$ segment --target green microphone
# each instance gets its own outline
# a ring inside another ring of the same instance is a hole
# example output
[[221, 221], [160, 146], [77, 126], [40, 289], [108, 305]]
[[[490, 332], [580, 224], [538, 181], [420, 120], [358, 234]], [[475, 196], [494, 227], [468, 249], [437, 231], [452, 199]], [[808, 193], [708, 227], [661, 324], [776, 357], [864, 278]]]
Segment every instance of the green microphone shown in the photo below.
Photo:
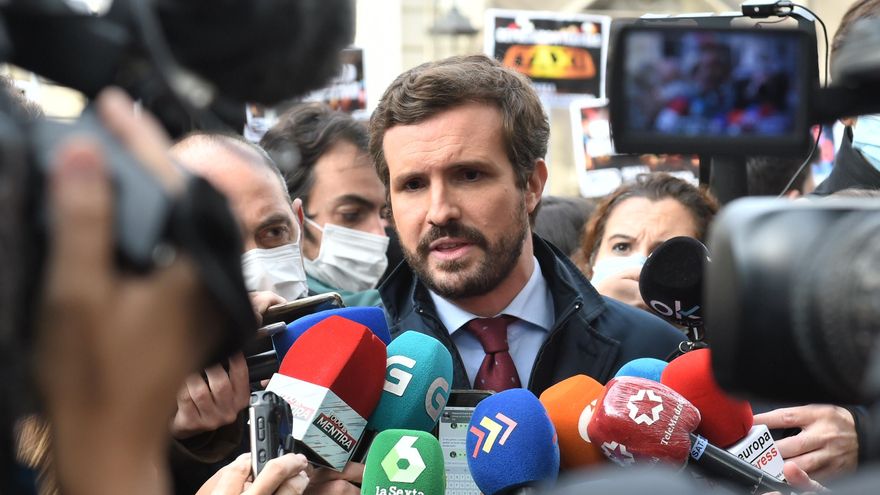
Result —
[[401, 429], [390, 429], [379, 433], [374, 439], [367, 456], [361, 488], [362, 495], [444, 495], [446, 487], [446, 479], [443, 455], [438, 440], [427, 432]]

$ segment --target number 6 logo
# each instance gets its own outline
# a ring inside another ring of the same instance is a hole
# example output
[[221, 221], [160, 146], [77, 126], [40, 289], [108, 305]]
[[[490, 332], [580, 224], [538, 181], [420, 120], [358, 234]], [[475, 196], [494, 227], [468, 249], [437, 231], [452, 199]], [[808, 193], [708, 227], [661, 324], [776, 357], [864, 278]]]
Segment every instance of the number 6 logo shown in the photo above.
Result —
[[[419, 437], [411, 436], [402, 436], [394, 446], [380, 463], [384, 471], [390, 482], [401, 483], [412, 483], [416, 481], [421, 473], [425, 470], [426, 466], [418, 450], [413, 446]], [[400, 466], [400, 460], [406, 460], [408, 465], [404, 470]]]

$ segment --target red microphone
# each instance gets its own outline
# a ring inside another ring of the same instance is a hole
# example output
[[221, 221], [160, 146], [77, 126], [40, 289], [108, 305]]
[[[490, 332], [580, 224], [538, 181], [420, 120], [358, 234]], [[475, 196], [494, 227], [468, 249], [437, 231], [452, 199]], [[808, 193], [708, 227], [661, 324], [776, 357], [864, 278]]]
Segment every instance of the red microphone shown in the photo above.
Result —
[[293, 343], [266, 389], [285, 399], [290, 406], [292, 415], [291, 434], [304, 454], [312, 461], [342, 471], [364, 431], [368, 418], [375, 408], [381, 395], [385, 378], [386, 346], [368, 327], [339, 316], [331, 316], [316, 324]]
[[663, 370], [660, 382], [682, 395], [700, 411], [702, 420], [696, 431], [717, 446], [727, 448], [747, 436], [753, 424], [753, 413], [750, 404], [746, 401], [733, 398], [721, 390], [714, 378], [711, 366], [711, 353], [707, 347], [688, 352], [671, 361]]
[[605, 393], [588, 426], [589, 437], [593, 443], [599, 445], [603, 453], [612, 461], [623, 466], [639, 463], [650, 464], [661, 462], [681, 466], [686, 463], [691, 446], [689, 434], [695, 430], [700, 422], [700, 412], [681, 395], [669, 388], [651, 380], [634, 377], [619, 377], [607, 382]]
[[700, 423], [700, 412], [682, 396], [667, 386], [647, 379], [632, 377], [622, 377], [611, 380], [606, 386], [606, 392], [588, 427], [590, 439], [601, 446], [603, 453], [614, 462], [623, 466], [635, 464], [652, 465], [661, 462], [678, 466], [683, 466], [690, 456], [691, 461], [709, 473], [748, 488], [754, 493], [759, 490], [791, 493], [790, 486], [732, 454], [712, 444], [705, 438], [692, 433]]
[[575, 375], [560, 382], [545, 390], [540, 396], [540, 402], [544, 405], [558, 435], [561, 465], [565, 469], [580, 468], [597, 464], [605, 464], [605, 458], [600, 449], [599, 445], [592, 442], [587, 431], [588, 424], [606, 388], [588, 375]]
[[692, 351], [680, 356], [668, 364], [661, 375], [661, 382], [681, 394], [701, 411], [702, 420], [696, 432], [713, 443], [769, 474], [781, 480], [785, 480], [783, 473], [784, 460], [781, 456], [769, 431], [764, 425], [753, 425], [753, 412], [750, 404], [746, 401], [733, 398], [724, 392], [717, 383], [712, 372], [710, 350], [706, 348]]

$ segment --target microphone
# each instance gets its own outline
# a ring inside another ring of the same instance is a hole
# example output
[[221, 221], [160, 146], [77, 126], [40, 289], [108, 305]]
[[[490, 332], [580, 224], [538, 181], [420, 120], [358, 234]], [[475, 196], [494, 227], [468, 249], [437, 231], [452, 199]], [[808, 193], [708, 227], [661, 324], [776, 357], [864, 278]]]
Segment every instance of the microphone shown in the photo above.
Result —
[[361, 487], [361, 495], [442, 495], [446, 489], [446, 479], [443, 455], [438, 440], [428, 433], [421, 431], [398, 429], [390, 429], [378, 434], [370, 447], [364, 470]]
[[372, 436], [381, 431], [391, 429], [404, 429], [424, 431], [432, 431], [448, 401], [453, 377], [452, 357], [445, 346], [433, 337], [414, 331], [407, 331], [399, 336], [388, 346], [384, 387], [378, 404], [369, 419], [366, 432], [352, 459], [361, 461], [367, 453]]
[[407, 331], [399, 336], [388, 346], [384, 387], [378, 404], [369, 420], [368, 427], [377, 431], [396, 428], [425, 431], [431, 431], [437, 423], [449, 397], [453, 373], [452, 357], [446, 347], [435, 338], [419, 332]]
[[584, 375], [575, 375], [564, 380], [547, 389], [541, 394], [539, 399], [546, 409], [549, 417], [558, 435], [561, 466], [565, 470], [605, 463], [605, 459], [598, 445], [592, 443], [588, 434], [587, 427], [594, 411], [604, 392], [604, 387], [591, 377]]
[[671, 361], [663, 370], [660, 382], [682, 395], [701, 412], [702, 420], [696, 431], [714, 444], [723, 447], [728, 447], [746, 436], [753, 424], [753, 413], [750, 405], [747, 401], [735, 399], [721, 390], [714, 378], [711, 367], [711, 353], [707, 347], [688, 352]]
[[783, 473], [784, 460], [780, 454], [768, 429], [763, 425], [753, 425], [753, 412], [749, 402], [733, 398], [724, 392], [717, 383], [712, 372], [710, 348], [692, 350], [680, 356], [671, 362], [664, 370], [660, 381], [681, 394], [702, 412], [702, 420], [696, 432], [713, 443], [769, 474], [781, 480], [785, 479]]
[[638, 358], [628, 362], [621, 367], [615, 375], [615, 378], [620, 377], [639, 377], [658, 382], [660, 382], [662, 373], [668, 364], [666, 361], [654, 358]]
[[377, 307], [347, 307], [326, 310], [303, 316], [287, 325], [285, 330], [271, 335], [272, 348], [247, 357], [250, 382], [254, 383], [271, 377], [273, 373], [277, 372], [279, 363], [283, 360], [291, 345], [303, 334], [318, 323], [331, 316], [340, 316], [368, 327], [386, 346], [391, 340], [389, 331], [383, 310]]
[[682, 396], [663, 384], [640, 378], [623, 377], [612, 379], [606, 386], [606, 392], [588, 427], [590, 438], [595, 442], [601, 444], [603, 453], [614, 462], [623, 466], [664, 462], [675, 465], [683, 465], [689, 457], [702, 469], [718, 477], [751, 488], [753, 493], [758, 490], [791, 493], [791, 487], [732, 454], [712, 444], [704, 437], [692, 433], [700, 422], [700, 412]]
[[466, 454], [472, 478], [484, 495], [520, 493], [527, 492], [536, 484], [555, 481], [558, 475], [560, 458], [556, 432], [541, 402], [528, 390], [517, 388], [503, 391], [487, 397], [477, 404], [468, 427]]
[[341, 471], [351, 456], [380, 397], [384, 380], [385, 346], [367, 327], [334, 314], [315, 325], [292, 345], [266, 389], [282, 397], [290, 406], [292, 414], [292, 435], [300, 449], [311, 461]]
[[287, 351], [296, 340], [308, 330], [323, 320], [335, 315], [351, 320], [368, 328], [387, 346], [391, 342], [391, 338], [384, 312], [380, 307], [361, 307], [355, 306], [353, 307], [337, 308], [321, 311], [300, 317], [286, 326], [288, 330], [272, 335], [273, 345], [278, 357], [279, 362], [283, 360]]
[[691, 237], [681, 236], [672, 238], [659, 245], [648, 258], [643, 266], [639, 280], [639, 289], [644, 302], [657, 314], [673, 324], [688, 327], [688, 336], [693, 342], [704, 339], [702, 291], [705, 264], [710, 262], [708, 250], [701, 242]]

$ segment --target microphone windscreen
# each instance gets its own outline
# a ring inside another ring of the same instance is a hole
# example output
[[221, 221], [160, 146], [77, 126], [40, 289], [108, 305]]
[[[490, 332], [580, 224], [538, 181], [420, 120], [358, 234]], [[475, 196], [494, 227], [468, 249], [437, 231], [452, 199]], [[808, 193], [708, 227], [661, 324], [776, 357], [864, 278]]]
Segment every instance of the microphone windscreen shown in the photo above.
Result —
[[378, 402], [383, 387], [386, 356], [386, 347], [366, 326], [339, 316], [331, 316], [319, 322], [295, 341], [280, 365], [279, 374], [323, 387], [328, 388], [363, 418], [369, 417]]
[[331, 316], [340, 316], [361, 324], [368, 328], [387, 346], [391, 341], [390, 334], [384, 312], [380, 307], [349, 307], [326, 310], [304, 316], [288, 324], [287, 330], [273, 335], [272, 339], [279, 361], [283, 360], [289, 348], [299, 337], [319, 322]]
[[466, 454], [471, 475], [478, 488], [486, 495], [492, 495], [527, 486], [554, 481], [558, 475], [560, 459], [556, 432], [542, 404], [530, 391], [523, 389], [510, 389], [487, 397], [477, 404], [469, 423], [466, 444]]
[[700, 410], [702, 420], [696, 432], [717, 446], [725, 448], [737, 442], [747, 435], [753, 424], [753, 412], [749, 403], [732, 397], [721, 390], [714, 378], [711, 367], [711, 352], [707, 347], [688, 352], [671, 361], [662, 373], [661, 382], [679, 393]]
[[654, 358], [637, 358], [623, 365], [615, 375], [615, 378], [620, 377], [639, 377], [658, 382], [660, 382], [662, 373], [668, 363], [662, 360]]
[[561, 465], [565, 469], [577, 468], [604, 463], [605, 458], [598, 446], [590, 441], [587, 428], [593, 413], [604, 392], [604, 386], [589, 376], [583, 375], [575, 375], [560, 382], [545, 390], [539, 398], [546, 409], [558, 435]]
[[369, 420], [368, 429], [379, 431], [395, 428], [426, 431], [433, 430], [448, 400], [453, 374], [452, 360], [451, 355], [445, 346], [435, 338], [419, 332], [407, 331], [399, 336], [388, 346], [384, 388], [377, 406]]
[[651, 464], [661, 461], [680, 466], [686, 462], [690, 451], [690, 433], [696, 429], [700, 420], [700, 412], [682, 396], [663, 384], [639, 377], [622, 377], [613, 379], [606, 384], [606, 391], [588, 426], [589, 438], [601, 448], [606, 457], [620, 465]]
[[659, 245], [648, 258], [641, 271], [639, 281], [639, 289], [644, 302], [656, 313], [674, 324], [690, 327], [703, 327], [702, 293], [704, 265], [709, 262], [708, 249], [698, 240], [691, 237], [682, 236], [672, 238]]
[[422, 431], [393, 429], [383, 431], [376, 436], [369, 450], [365, 464], [361, 487], [362, 495], [444, 494], [446, 487], [446, 477], [443, 455], [438, 440], [430, 434]]

